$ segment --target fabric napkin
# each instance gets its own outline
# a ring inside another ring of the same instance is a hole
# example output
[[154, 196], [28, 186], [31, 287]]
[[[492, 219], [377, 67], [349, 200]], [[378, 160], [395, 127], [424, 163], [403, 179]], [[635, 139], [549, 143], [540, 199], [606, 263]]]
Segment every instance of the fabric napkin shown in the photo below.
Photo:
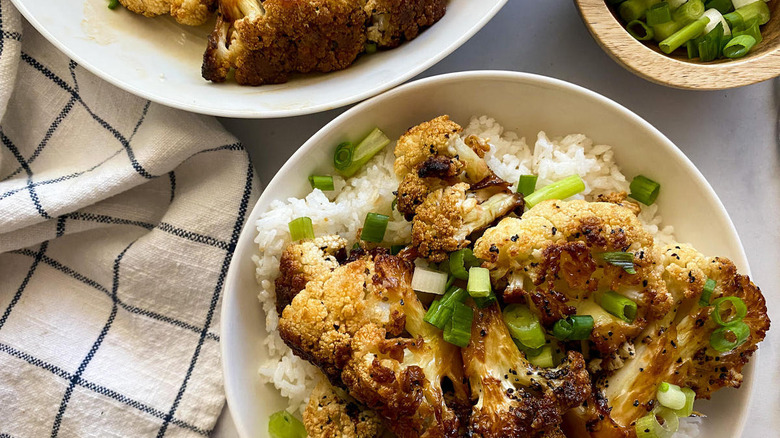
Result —
[[0, 2], [0, 437], [206, 437], [213, 428], [224, 404], [219, 348], [219, 313], [223, 284], [240, 229], [260, 190], [246, 151], [215, 119], [166, 108], [130, 95], [96, 77], [58, 51], [25, 22], [8, 0]]

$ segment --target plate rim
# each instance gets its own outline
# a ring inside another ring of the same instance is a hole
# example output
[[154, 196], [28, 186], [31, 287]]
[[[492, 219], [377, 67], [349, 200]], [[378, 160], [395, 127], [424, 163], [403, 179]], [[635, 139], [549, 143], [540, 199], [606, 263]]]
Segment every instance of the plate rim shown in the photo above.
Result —
[[[333, 127], [350, 118], [372, 104], [377, 100], [386, 99], [397, 94], [442, 83], [479, 79], [488, 81], [505, 80], [516, 82], [533, 82], [538, 85], [553, 87], [557, 89], [581, 94], [622, 112], [628, 118], [642, 125], [659, 138], [659, 145], [671, 152], [698, 183], [706, 187], [707, 201], [712, 203], [724, 217], [730, 231], [736, 239], [735, 253], [728, 257], [741, 268], [745, 275], [752, 276], [748, 260], [739, 234], [728, 212], [712, 186], [689, 158], [671, 140], [652, 124], [621, 104], [601, 94], [579, 85], [559, 79], [537, 74], [504, 70], [471, 70], [437, 75], [413, 81], [366, 100], [342, 113], [321, 128], [297, 149], [264, 187], [260, 196], [248, 215], [239, 237], [237, 245], [226, 276], [220, 312], [220, 326], [222, 365], [227, 407], [236, 406], [234, 392], [240, 389], [229, 384], [228, 374], [232, 360], [227, 350], [228, 343], [223, 341], [228, 337], [230, 321], [228, 317], [230, 306], [226, 305], [228, 299], [234, 300], [241, 288], [232, 286], [237, 282], [239, 265], [243, 260], [236, 256], [244, 252], [247, 245], [254, 244], [256, 229], [254, 223], [261, 213], [261, 205], [268, 204], [275, 199], [273, 194], [281, 182], [281, 175], [287, 172], [327, 135]], [[758, 347], [746, 367], [751, 376], [748, 386], [743, 385], [740, 389], [747, 392], [749, 401], [736, 420], [740, 434], [744, 431], [752, 402], [760, 352]], [[239, 422], [235, 416], [231, 415], [240, 437], [249, 437], [244, 424]]]
[[481, 19], [475, 22], [441, 51], [392, 80], [364, 91], [330, 102], [303, 108], [272, 110], [245, 110], [213, 109], [206, 106], [168, 98], [136, 87], [101, 70], [71, 49], [51, 33], [34, 15], [26, 6], [26, 2], [31, 0], [11, 0], [12, 3], [30, 24], [48, 41], [60, 51], [99, 78], [131, 94], [165, 106], [194, 113], [219, 117], [250, 119], [285, 118], [319, 113], [339, 108], [374, 97], [403, 83], [426, 71], [451, 54], [469, 40], [487, 24], [506, 4], [509, 0], [497, 0], [493, 7], [484, 14]]

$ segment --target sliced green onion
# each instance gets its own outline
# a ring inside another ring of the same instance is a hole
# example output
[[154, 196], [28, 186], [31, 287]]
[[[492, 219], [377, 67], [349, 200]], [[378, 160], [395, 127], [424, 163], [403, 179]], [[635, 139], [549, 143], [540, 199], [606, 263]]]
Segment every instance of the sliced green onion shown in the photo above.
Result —
[[308, 217], [300, 217], [293, 220], [288, 223], [289, 233], [290, 231], [291, 240], [296, 241], [306, 239], [313, 239], [315, 236], [313, 229], [312, 220]]
[[[636, 420], [635, 429], [637, 438], [670, 438], [679, 429], [679, 420], [675, 413], [668, 409], [661, 407]], [[661, 417], [663, 421], [663, 425], [658, 421], [657, 417]]]
[[712, 31], [696, 39], [700, 62], [708, 62], [717, 59], [720, 55], [722, 44], [722, 40], [724, 37], [724, 32], [722, 23], [718, 23]]
[[455, 303], [463, 303], [468, 296], [468, 294], [463, 288], [450, 288], [445, 295], [440, 298], [438, 298], [433, 302], [424, 316], [424, 320], [442, 330], [444, 330], [447, 322], [451, 320], [453, 309]]
[[734, 11], [723, 16], [731, 28], [746, 27], [752, 20], [756, 20], [758, 25], [766, 24], [770, 18], [770, 10], [764, 1], [757, 1], [741, 7]]
[[371, 133], [356, 146], [354, 147], [348, 142], [340, 144], [337, 149], [334, 156], [334, 164], [337, 170], [345, 177], [349, 177], [354, 174], [377, 153], [390, 143], [390, 139], [377, 127]]
[[715, 9], [707, 9], [703, 15], [709, 18], [710, 20], [704, 31], [705, 34], [712, 32], [719, 23], [722, 26], [723, 34], [726, 35], [732, 34], [730, 28], [720, 12]]
[[641, 175], [636, 175], [630, 184], [630, 197], [646, 205], [652, 205], [656, 200], [660, 191], [660, 184], [651, 179]]
[[364, 47], [366, 55], [367, 54], [372, 54], [377, 52], [377, 44], [372, 42], [367, 42]]
[[594, 318], [590, 315], [572, 315], [565, 319], [561, 319], [556, 322], [553, 327], [553, 335], [558, 339], [562, 341], [583, 340], [589, 339], [594, 326]]
[[689, 40], [696, 37], [701, 34], [709, 21], [708, 17], [703, 17], [687, 25], [659, 43], [659, 47], [665, 54], [670, 54]]
[[447, 269], [458, 279], [465, 280], [469, 279], [469, 274], [468, 269], [472, 267], [478, 267], [482, 265], [482, 260], [473, 255], [473, 251], [468, 248], [464, 248], [451, 253], [448, 262], [443, 263], [443, 265], [447, 265]]
[[451, 320], [445, 327], [443, 336], [444, 340], [459, 347], [464, 348], [468, 346], [471, 336], [471, 327], [473, 319], [473, 309], [463, 303], [455, 302], [453, 305], [453, 312]]
[[606, 252], [601, 254], [601, 258], [606, 262], [614, 266], [621, 267], [626, 272], [630, 274], [636, 274], [633, 261], [634, 257], [633, 253], [625, 252]]
[[547, 344], [542, 347], [538, 354], [530, 356], [527, 353], [526, 357], [529, 362], [533, 365], [537, 367], [544, 368], [550, 368], [554, 366], [554, 360], [551, 345]]
[[415, 267], [411, 284], [412, 289], [416, 291], [441, 295], [445, 294], [446, 287], [448, 276], [446, 273], [420, 267]]
[[689, 40], [686, 44], [687, 54], [689, 59], [697, 58], [699, 56], [698, 51], [698, 45], [693, 41], [695, 40]]
[[710, 344], [715, 351], [724, 352], [731, 351], [739, 346], [746, 341], [750, 334], [750, 327], [742, 321], [738, 321], [729, 325], [721, 327], [713, 331], [710, 337]]
[[536, 184], [539, 176], [533, 175], [520, 175], [517, 188], [517, 193], [521, 193], [524, 197], [529, 195], [535, 191]]
[[714, 9], [718, 10], [722, 14], [726, 14], [733, 10], [733, 5], [731, 0], [708, 0], [705, 5], [705, 9]]
[[382, 242], [389, 220], [389, 216], [370, 212], [366, 216], [361, 234], [361, 240], [369, 242], [373, 242], [377, 243]]
[[307, 438], [307, 433], [302, 422], [288, 412], [283, 410], [275, 413], [270, 416], [268, 427], [268, 432], [271, 438]]
[[667, 22], [663, 23], [652, 26], [653, 31], [654, 35], [654, 40], [658, 42], [662, 41], [672, 35], [682, 27], [678, 22], [672, 21]]
[[658, 386], [656, 395], [658, 402], [665, 407], [676, 411], [683, 408], [686, 403], [686, 397], [679, 386], [667, 382], [663, 382]]
[[[714, 308], [711, 314], [711, 318], [719, 325], [726, 326], [742, 320], [747, 314], [747, 308], [744, 302], [741, 298], [732, 296], [722, 297], [714, 300], [712, 304]], [[723, 314], [726, 310], [725, 306], [729, 302], [733, 307], [734, 311], [727, 320], [723, 318]]]
[[695, 392], [690, 388], [686, 387], [681, 389], [686, 398], [685, 405], [681, 409], [675, 410], [675, 414], [679, 417], [688, 417], [692, 415], [693, 411], [693, 407], [695, 399]]
[[637, 304], [630, 299], [610, 290], [604, 294], [602, 296], [599, 304], [609, 313], [623, 320], [628, 323], [632, 323], [636, 317], [637, 311]]
[[752, 48], [756, 43], [756, 39], [749, 35], [740, 35], [733, 38], [726, 45], [723, 50], [723, 54], [725, 57], [733, 59], [745, 56]]
[[319, 189], [323, 191], [334, 191], [334, 184], [333, 177], [327, 175], [323, 176], [315, 175], [310, 175], [309, 179], [312, 189]]
[[662, 0], [628, 0], [620, 4], [619, 11], [618, 11], [622, 18], [627, 22], [639, 19], [645, 16], [645, 14], [648, 8], [653, 5], [660, 2]]
[[450, 273], [457, 279], [466, 280], [469, 278], [469, 273], [467, 269], [471, 266], [467, 266], [467, 259], [471, 260], [474, 258], [472, 250], [468, 248], [463, 248], [450, 254], [448, 265]]
[[492, 291], [489, 272], [488, 268], [474, 267], [469, 268], [467, 290], [470, 296], [475, 297], [488, 297]]
[[520, 342], [528, 348], [539, 348], [546, 344], [545, 333], [537, 316], [531, 312], [527, 306], [515, 303], [505, 307], [502, 314], [503, 319], [512, 337]]
[[640, 41], [645, 41], [653, 39], [654, 33], [653, 29], [646, 24], [640, 20], [633, 20], [626, 25], [626, 29], [629, 34], [636, 39]]
[[497, 298], [494, 292], [490, 291], [492, 292], [486, 297], [474, 297], [473, 299], [475, 303], [481, 309], [486, 308], [497, 302]]
[[108, 4], [107, 7], [112, 10], [117, 8], [120, 5], [119, 0], [108, 0]]
[[339, 170], [347, 168], [352, 162], [352, 158], [354, 150], [354, 145], [350, 142], [343, 142], [338, 145], [334, 154], [334, 164], [335, 168]]
[[564, 199], [579, 193], [585, 190], [585, 184], [579, 175], [572, 175], [535, 191], [525, 198], [525, 203], [530, 208], [543, 201], [551, 199]]
[[674, 11], [672, 16], [674, 21], [680, 24], [680, 26], [685, 26], [701, 18], [706, 9], [703, 2], [700, 0], [689, 0]]
[[672, 17], [670, 5], [666, 2], [662, 2], [652, 6], [647, 10], [646, 15], [646, 21], [647, 25], [652, 26], [672, 21]]
[[753, 19], [750, 24], [743, 28], [737, 29], [732, 29], [732, 35], [735, 37], [741, 35], [747, 35], [752, 36], [755, 40], [757, 45], [763, 41], [763, 40], [759, 26], [757, 21]]
[[715, 280], [708, 278], [705, 283], [703, 287], [702, 294], [699, 301], [699, 305], [703, 307], [709, 306], [710, 302], [711, 296], [717, 284]]
[[667, 0], [672, 10], [675, 10], [687, 2], [689, 0]]

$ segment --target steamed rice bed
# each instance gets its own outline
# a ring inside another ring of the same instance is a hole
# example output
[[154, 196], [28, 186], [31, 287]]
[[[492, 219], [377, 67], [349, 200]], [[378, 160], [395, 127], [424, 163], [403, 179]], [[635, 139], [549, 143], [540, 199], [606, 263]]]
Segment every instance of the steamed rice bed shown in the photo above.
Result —
[[[411, 240], [411, 226], [398, 211], [391, 208], [399, 182], [393, 171], [394, 141], [369, 161], [357, 174], [347, 180], [334, 175], [335, 191], [326, 193], [316, 188], [303, 199], [291, 198], [285, 201], [274, 201], [256, 223], [258, 252], [253, 258], [256, 265], [256, 278], [260, 288], [258, 297], [266, 317], [266, 330], [270, 334], [261, 340], [269, 358], [259, 368], [260, 382], [273, 384], [289, 402], [288, 411], [304, 411], [310, 392], [322, 377], [320, 371], [313, 365], [295, 356], [280, 337], [277, 330], [278, 318], [275, 308], [274, 281], [278, 273], [281, 254], [290, 241], [288, 223], [297, 217], [306, 216], [312, 218], [315, 235], [338, 234], [352, 244], [358, 240], [357, 232], [362, 226], [367, 213], [374, 212], [391, 216], [383, 244], [408, 244]], [[521, 175], [534, 174], [538, 176], [537, 188], [576, 174], [585, 181], [586, 190], [573, 198], [593, 200], [597, 195], [615, 192], [629, 192], [629, 183], [615, 162], [611, 146], [594, 144], [585, 134], [571, 134], [561, 138], [550, 138], [542, 131], [532, 146], [513, 132], [505, 130], [492, 117], [473, 117], [463, 133], [463, 137], [473, 134], [488, 140], [491, 148], [484, 158], [496, 175], [512, 184], [513, 191]], [[663, 226], [656, 204], [642, 208], [639, 218], [647, 231], [662, 245], [674, 241], [672, 226]], [[698, 436], [697, 420], [682, 421], [675, 437]]]

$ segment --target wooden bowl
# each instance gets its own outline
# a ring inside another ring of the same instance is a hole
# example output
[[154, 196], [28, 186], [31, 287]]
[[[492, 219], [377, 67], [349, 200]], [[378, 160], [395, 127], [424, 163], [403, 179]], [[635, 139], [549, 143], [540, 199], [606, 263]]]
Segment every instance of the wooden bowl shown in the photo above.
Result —
[[776, 77], [780, 75], [780, 0], [772, 0], [768, 5], [771, 11], [771, 20], [761, 27], [763, 41], [752, 49], [750, 53], [744, 57], [736, 60], [723, 59], [710, 62], [700, 62], [696, 60], [689, 60], [686, 55], [676, 52], [671, 55], [662, 53], [655, 42], [651, 41], [646, 44], [631, 37], [624, 28], [619, 17], [615, 16], [604, 0], [574, 0], [587, 27], [601, 47], [615, 60], [629, 70], [640, 76], [653, 82], [677, 88], [709, 90], [726, 89], [752, 84]]

